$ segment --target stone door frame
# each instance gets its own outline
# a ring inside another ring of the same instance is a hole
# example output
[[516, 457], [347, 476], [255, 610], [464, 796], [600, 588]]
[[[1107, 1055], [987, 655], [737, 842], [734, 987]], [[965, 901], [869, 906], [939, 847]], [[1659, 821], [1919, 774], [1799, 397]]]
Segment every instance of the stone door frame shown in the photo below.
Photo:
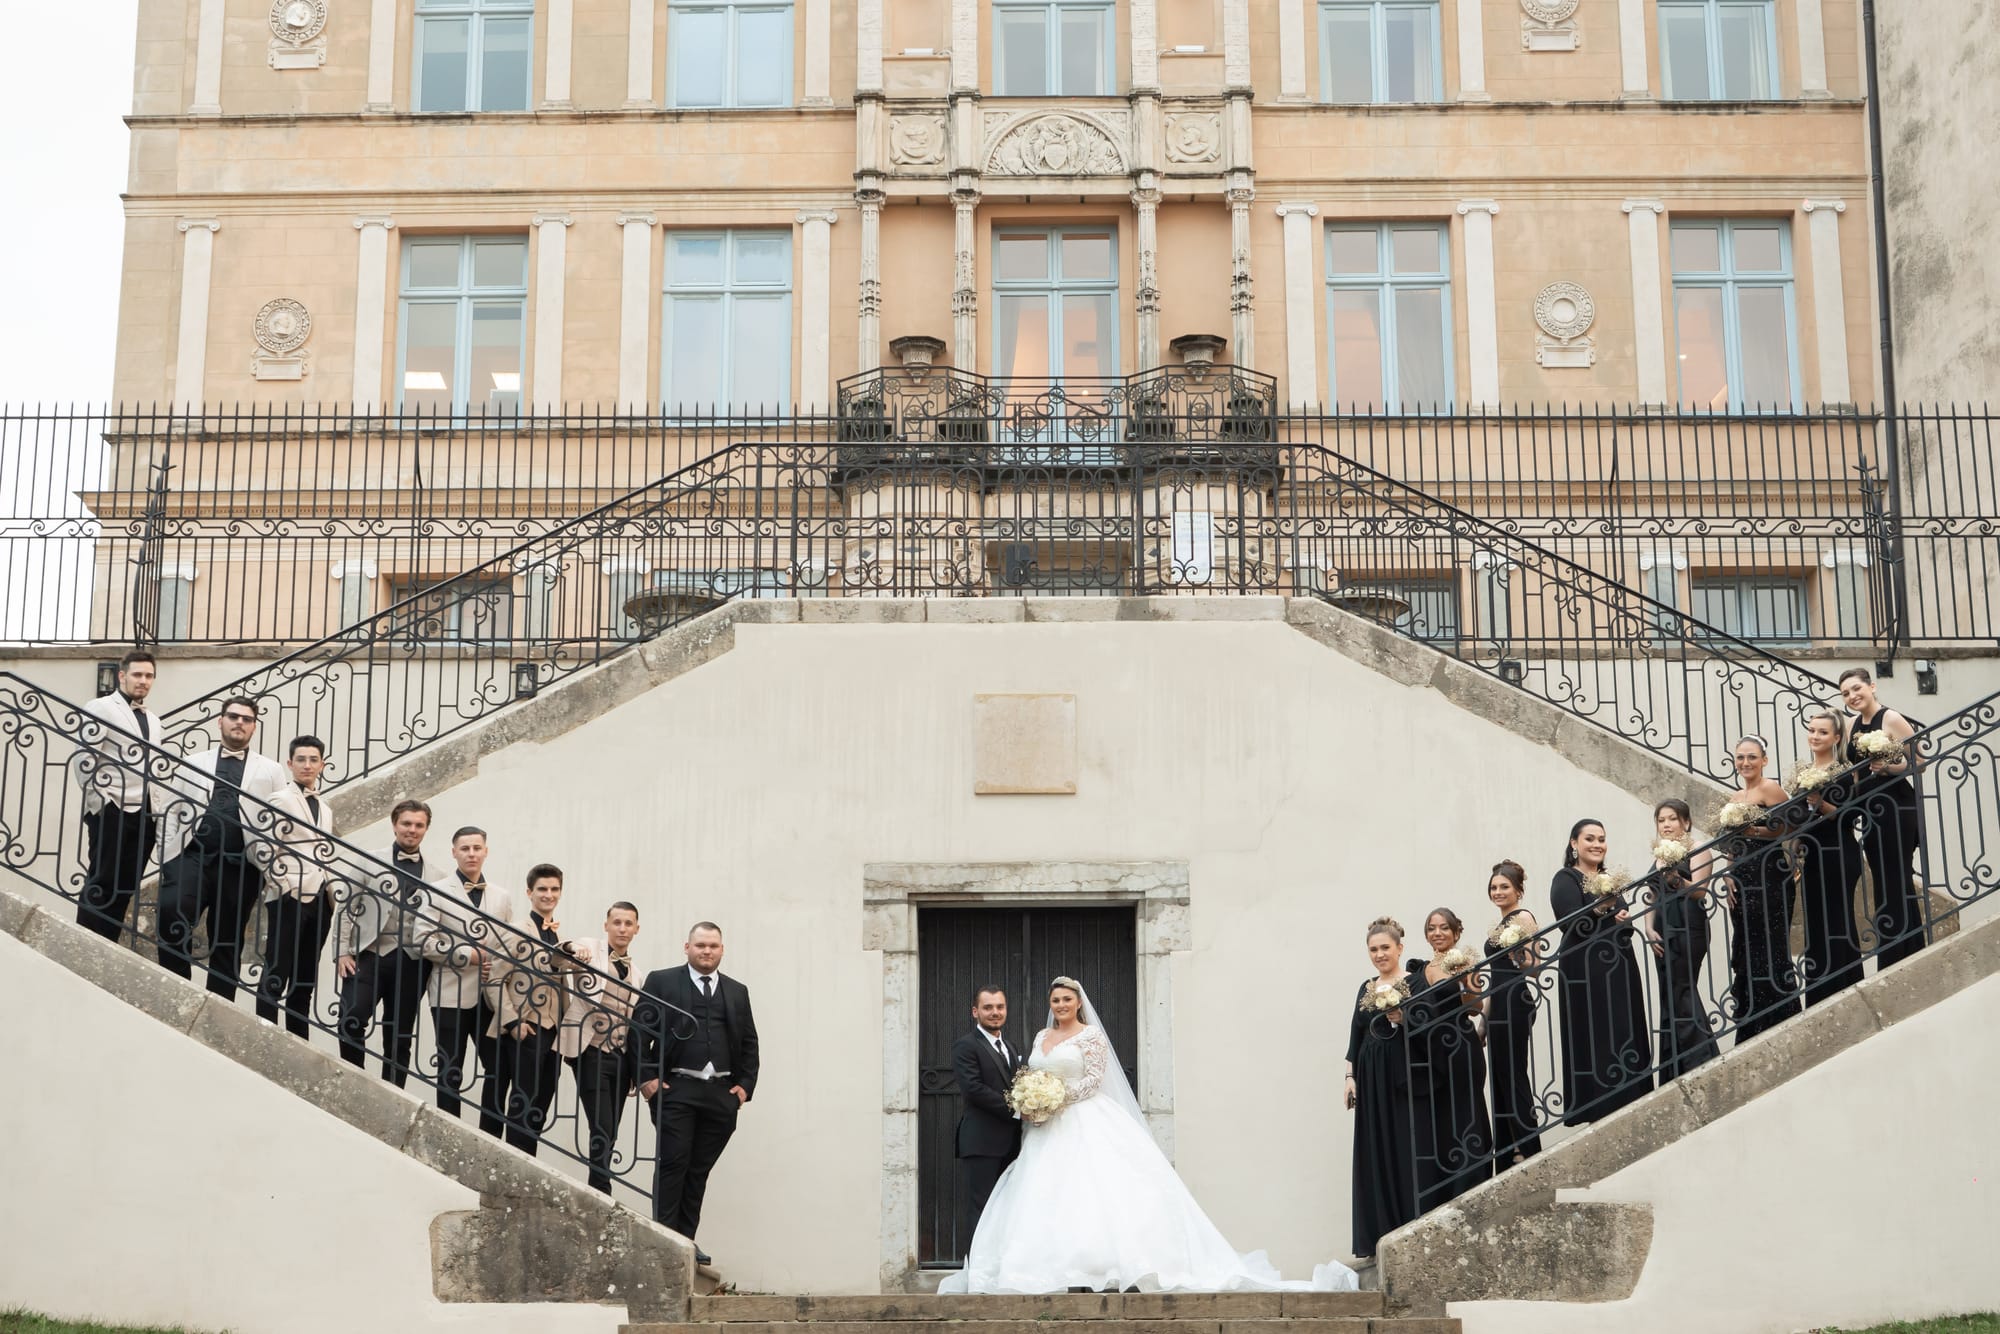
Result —
[[1004, 905], [1063, 906], [1134, 904], [1138, 986], [1139, 1102], [1156, 1141], [1171, 1159], [1174, 1151], [1171, 955], [1189, 950], [1189, 875], [1186, 861], [1144, 862], [869, 863], [864, 866], [863, 948], [883, 955], [881, 1282], [883, 1292], [910, 1292], [921, 1287], [916, 1255], [919, 1223], [918, 1170], [919, 1037], [918, 911], [921, 907]]

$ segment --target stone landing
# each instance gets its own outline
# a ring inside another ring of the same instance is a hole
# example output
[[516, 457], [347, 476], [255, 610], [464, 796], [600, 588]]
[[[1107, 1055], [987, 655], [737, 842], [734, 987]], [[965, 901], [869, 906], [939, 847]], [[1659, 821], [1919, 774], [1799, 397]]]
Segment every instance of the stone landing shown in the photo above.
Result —
[[692, 1298], [688, 1323], [627, 1323], [621, 1334], [1060, 1334], [1057, 1325], [1074, 1322], [1088, 1327], [1077, 1334], [1461, 1334], [1458, 1319], [1386, 1315], [1381, 1292], [1339, 1293], [1105, 1294], [1081, 1293], [1029, 1296], [797, 1296], [714, 1295]]

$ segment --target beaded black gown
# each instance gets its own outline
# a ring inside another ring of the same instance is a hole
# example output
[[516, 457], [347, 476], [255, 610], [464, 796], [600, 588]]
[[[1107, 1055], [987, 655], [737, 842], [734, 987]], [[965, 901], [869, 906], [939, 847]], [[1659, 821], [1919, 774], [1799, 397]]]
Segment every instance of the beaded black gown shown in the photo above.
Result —
[[1429, 1109], [1413, 1107], [1409, 1083], [1410, 1069], [1401, 1025], [1392, 1025], [1387, 1018], [1362, 1011], [1358, 1002], [1375, 980], [1372, 976], [1357, 991], [1346, 1059], [1353, 1064], [1357, 1084], [1351, 1189], [1354, 1255], [1364, 1257], [1375, 1255], [1378, 1240], [1416, 1216], [1416, 1187], [1412, 1149], [1412, 1122], [1419, 1110], [1427, 1118]]
[[[1855, 911], [1855, 893], [1864, 861], [1863, 847], [1855, 835], [1858, 818], [1852, 809], [1839, 809], [1856, 795], [1859, 780], [1850, 770], [1817, 789], [1801, 805], [1803, 823], [1793, 849], [1799, 872], [1799, 897], [1805, 934], [1805, 952], [1800, 964], [1806, 1006], [1822, 1003], [1863, 978], [1861, 937]], [[1819, 810], [1818, 802], [1834, 808], [1831, 812]]]
[[[1877, 950], [1878, 967], [1886, 967], [1920, 950], [1926, 941], [1923, 915], [1912, 868], [1913, 859], [1920, 853], [1923, 834], [1920, 801], [1909, 775], [1865, 773], [1859, 780], [1861, 843], [1875, 891], [1874, 933], [1879, 942]], [[1850, 763], [1864, 762], [1854, 742], [1860, 737], [1881, 730], [1888, 709], [1879, 709], [1873, 721], [1854, 720], [1846, 750]]]
[[1634, 926], [1614, 916], [1626, 903], [1621, 895], [1602, 900], [1586, 893], [1582, 873], [1573, 867], [1557, 871], [1551, 885], [1551, 905], [1561, 924], [1562, 942], [1556, 957], [1560, 985], [1565, 1124], [1578, 1125], [1601, 1119], [1650, 1092], [1654, 1085], [1641, 970], [1633, 948]]
[[1425, 961], [1410, 961], [1406, 966], [1413, 998], [1405, 1009], [1407, 1023], [1405, 1040], [1412, 1066], [1411, 1086], [1426, 1090], [1427, 1116], [1413, 1126], [1419, 1214], [1435, 1208], [1492, 1176], [1494, 1143], [1486, 1096], [1486, 1057], [1480, 1036], [1463, 998], [1461, 980], [1454, 976], [1433, 984], [1427, 978]]
[[1733, 891], [1730, 912], [1733, 935], [1731, 958], [1731, 990], [1739, 1044], [1745, 1042], [1802, 1011], [1797, 975], [1790, 952], [1789, 928], [1794, 906], [1795, 891], [1783, 842], [1749, 832], [1764, 825], [1762, 820], [1723, 839], [1722, 850], [1729, 859], [1723, 883]]
[[[1539, 997], [1533, 980], [1525, 966], [1530, 958], [1524, 949], [1504, 950], [1489, 939], [1484, 946], [1491, 963], [1488, 993], [1487, 1054], [1491, 1077], [1493, 1130], [1502, 1167], [1510, 1165], [1515, 1155], [1525, 1158], [1540, 1152], [1538, 1102], [1532, 1080], [1530, 1060]], [[1501, 919], [1502, 926], [1526, 911], [1518, 908]]]

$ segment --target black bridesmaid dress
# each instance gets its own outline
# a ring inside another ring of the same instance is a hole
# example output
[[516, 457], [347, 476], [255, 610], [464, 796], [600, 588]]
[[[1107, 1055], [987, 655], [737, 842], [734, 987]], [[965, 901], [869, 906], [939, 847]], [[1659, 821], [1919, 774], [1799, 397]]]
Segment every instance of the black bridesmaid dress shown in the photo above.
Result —
[[1372, 976], [1358, 991], [1346, 1057], [1355, 1070], [1357, 1100], [1354, 1126], [1351, 1195], [1355, 1256], [1374, 1256], [1379, 1239], [1416, 1217], [1416, 1188], [1412, 1150], [1413, 1113], [1408, 1084], [1409, 1072], [1402, 1029], [1385, 1018], [1359, 1008], [1361, 997], [1375, 981]]
[[1858, 780], [1848, 772], [1822, 786], [1800, 803], [1806, 813], [1793, 854], [1799, 863], [1799, 893], [1804, 922], [1805, 954], [1799, 966], [1803, 976], [1805, 1004], [1809, 1007], [1832, 998], [1840, 991], [1863, 980], [1863, 954], [1853, 901], [1865, 856], [1854, 829], [1858, 821], [1852, 809], [1823, 813], [1812, 804], [1815, 798], [1838, 808], [1856, 795]]
[[1622, 896], [1606, 901], [1587, 894], [1581, 871], [1569, 867], [1557, 872], [1551, 886], [1551, 903], [1563, 933], [1556, 960], [1560, 982], [1565, 1124], [1578, 1125], [1601, 1119], [1650, 1092], [1654, 1083], [1641, 971], [1633, 949], [1634, 927], [1613, 915], [1625, 905]]
[[1781, 840], [1756, 837], [1741, 829], [1724, 839], [1722, 849], [1729, 860], [1723, 883], [1734, 890], [1730, 913], [1734, 937], [1731, 954], [1732, 998], [1737, 1025], [1736, 1040], [1740, 1045], [1803, 1011], [1797, 976], [1790, 952], [1789, 930], [1795, 893]]
[[[1863, 851], [1874, 887], [1878, 967], [1886, 967], [1920, 950], [1925, 944], [1924, 914], [1913, 877], [1912, 861], [1921, 851], [1923, 833], [1920, 800], [1908, 774], [1870, 774], [1862, 769], [1859, 789]], [[1846, 750], [1848, 760], [1858, 765], [1864, 762], [1854, 743], [1860, 736], [1881, 730], [1887, 708], [1882, 708], [1871, 722], [1854, 720]]]
[[[1500, 1167], [1510, 1166], [1516, 1155], [1524, 1159], [1540, 1152], [1538, 1103], [1529, 1066], [1539, 994], [1523, 963], [1526, 947], [1504, 950], [1489, 939], [1484, 946], [1491, 963], [1488, 991], [1487, 1050], [1492, 1082], [1492, 1116]], [[1517, 909], [1500, 919], [1502, 924], [1525, 910]]]
[[1660, 995], [1659, 1025], [1662, 1077], [1670, 1080], [1691, 1071], [1720, 1053], [1710, 1016], [1701, 996], [1700, 983], [1711, 940], [1706, 904], [1687, 877], [1684, 864], [1665, 870], [1654, 883], [1659, 886], [1655, 917], [1661, 947], [1654, 960]]
[[1413, 1150], [1416, 1167], [1418, 1213], [1427, 1212], [1491, 1176], [1494, 1145], [1485, 1092], [1487, 1074], [1484, 1049], [1457, 976], [1433, 984], [1427, 979], [1424, 960], [1406, 964], [1413, 998], [1406, 1007], [1406, 1046], [1412, 1066], [1411, 1087], [1428, 1093], [1421, 1101], [1413, 1098], [1413, 1112], [1428, 1113], [1415, 1121]]

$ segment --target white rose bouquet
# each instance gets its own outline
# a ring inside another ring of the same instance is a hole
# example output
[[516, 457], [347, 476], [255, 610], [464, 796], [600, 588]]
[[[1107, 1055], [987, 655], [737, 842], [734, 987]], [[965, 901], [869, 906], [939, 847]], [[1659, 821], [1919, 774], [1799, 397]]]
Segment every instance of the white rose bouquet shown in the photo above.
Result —
[[1507, 921], [1498, 925], [1489, 933], [1488, 940], [1497, 947], [1504, 950], [1516, 948], [1527, 940], [1530, 934], [1529, 929], [1517, 922]]
[[1794, 772], [1788, 785], [1789, 790], [1795, 795], [1799, 795], [1814, 792], [1826, 786], [1836, 776], [1833, 768], [1802, 764]]
[[1386, 981], [1378, 980], [1366, 986], [1361, 997], [1359, 1007], [1363, 1012], [1373, 1014], [1386, 1014], [1399, 1008], [1409, 1000], [1411, 994], [1407, 985], [1401, 980]]
[[1683, 863], [1689, 855], [1690, 849], [1686, 841], [1675, 839], [1661, 839], [1654, 844], [1651, 849], [1654, 859], [1663, 867], [1672, 867]]
[[1061, 1079], [1048, 1071], [1024, 1069], [1017, 1074], [1007, 1096], [1007, 1102], [1023, 1120], [1033, 1124], [1044, 1123], [1066, 1104], [1066, 1089]]
[[1905, 753], [1905, 743], [1881, 731], [1862, 733], [1853, 739], [1853, 747], [1865, 762], [1881, 761], [1887, 763], [1894, 763], [1901, 760]]
[[1584, 888], [1591, 895], [1600, 899], [1610, 899], [1621, 893], [1631, 882], [1631, 875], [1621, 870], [1611, 870], [1607, 869], [1585, 879]]
[[1475, 961], [1470, 952], [1462, 947], [1454, 947], [1439, 954], [1434, 962], [1449, 975], [1462, 972], [1472, 967]]
[[1730, 801], [1724, 803], [1717, 813], [1714, 823], [1718, 829], [1729, 831], [1737, 830], [1762, 818], [1765, 812], [1761, 806], [1751, 803]]

